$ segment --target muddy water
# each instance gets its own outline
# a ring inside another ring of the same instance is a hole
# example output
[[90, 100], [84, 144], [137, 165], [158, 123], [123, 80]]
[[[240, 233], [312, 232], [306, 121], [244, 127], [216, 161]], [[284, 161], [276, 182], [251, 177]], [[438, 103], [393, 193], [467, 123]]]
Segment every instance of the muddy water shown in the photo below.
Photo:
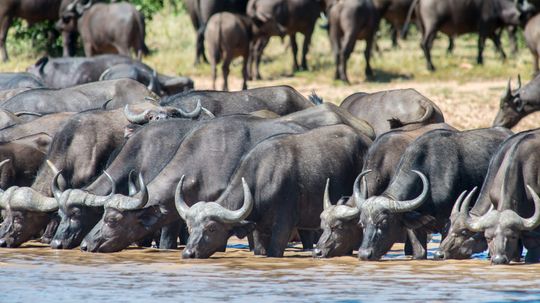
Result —
[[312, 259], [309, 253], [303, 252], [296, 246], [288, 249], [285, 258], [275, 259], [253, 256], [242, 242], [236, 242], [223, 253], [219, 253], [207, 260], [180, 260], [180, 250], [166, 251], [134, 248], [112, 254], [99, 254], [83, 253], [78, 250], [64, 251], [53, 250], [41, 244], [31, 243], [19, 249], [0, 249], [0, 302], [72, 302], [76, 301], [111, 302], [208, 302], [348, 302], [399, 301], [426, 302], [448, 301], [493, 302], [540, 301], [540, 265], [529, 265], [491, 266], [485, 259], [461, 261], [412, 261], [401, 255], [401, 251], [395, 249], [382, 262], [360, 262], [354, 257], [344, 257], [326, 260]]

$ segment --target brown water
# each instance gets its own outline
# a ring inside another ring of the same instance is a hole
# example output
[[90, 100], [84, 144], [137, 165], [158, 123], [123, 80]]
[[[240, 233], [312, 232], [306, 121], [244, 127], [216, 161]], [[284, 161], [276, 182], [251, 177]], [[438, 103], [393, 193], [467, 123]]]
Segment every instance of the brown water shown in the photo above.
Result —
[[19, 249], [0, 249], [0, 302], [72, 302], [76, 301], [111, 302], [241, 302], [360, 302], [387, 301], [428, 302], [447, 301], [492, 302], [540, 301], [540, 265], [515, 264], [508, 266], [492, 266], [485, 260], [447, 261], [413, 261], [399, 255], [400, 251], [392, 251], [389, 257], [380, 262], [360, 262], [354, 257], [345, 257], [321, 260], [311, 258], [310, 253], [304, 252], [295, 247], [287, 250], [286, 257], [279, 259], [256, 257], [244, 248], [228, 248], [226, 253], [219, 253], [207, 260], [181, 260], [180, 250], [166, 251], [135, 248], [112, 254], [99, 254], [85, 253], [78, 250], [63, 251], [53, 250], [41, 244], [31, 243]]

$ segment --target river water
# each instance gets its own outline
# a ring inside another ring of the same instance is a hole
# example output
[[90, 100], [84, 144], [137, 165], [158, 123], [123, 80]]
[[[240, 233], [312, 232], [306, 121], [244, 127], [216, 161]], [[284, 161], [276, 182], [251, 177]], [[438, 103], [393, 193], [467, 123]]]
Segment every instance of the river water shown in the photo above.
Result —
[[453, 261], [413, 261], [402, 255], [399, 245], [381, 262], [360, 262], [356, 257], [345, 257], [330, 259], [313, 259], [309, 252], [302, 252], [298, 246], [289, 248], [284, 258], [278, 259], [252, 256], [243, 242], [237, 242], [228, 248], [226, 253], [219, 253], [207, 260], [181, 260], [179, 250], [161, 251], [154, 249], [131, 248], [118, 253], [108, 254], [95, 254], [82, 252], [77, 249], [65, 251], [53, 250], [42, 244], [32, 242], [18, 249], [0, 249], [0, 302], [31, 302], [35, 303], [62, 302], [289, 302], [425, 302], [452, 301], [481, 302], [531, 302], [540, 301], [540, 265], [515, 264], [507, 266], [491, 266], [484, 255], [475, 260]]

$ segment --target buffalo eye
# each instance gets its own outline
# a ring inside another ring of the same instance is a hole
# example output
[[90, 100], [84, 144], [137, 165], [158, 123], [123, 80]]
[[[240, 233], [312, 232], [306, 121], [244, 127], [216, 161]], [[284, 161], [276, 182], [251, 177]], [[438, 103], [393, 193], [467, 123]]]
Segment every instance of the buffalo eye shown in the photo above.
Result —
[[388, 219], [386, 218], [382, 219], [380, 222], [379, 220], [378, 227], [383, 228], [381, 227], [386, 227], [388, 223]]
[[459, 234], [462, 236], [466, 237], [467, 235], [468, 237], [468, 231], [466, 230], [462, 230]]

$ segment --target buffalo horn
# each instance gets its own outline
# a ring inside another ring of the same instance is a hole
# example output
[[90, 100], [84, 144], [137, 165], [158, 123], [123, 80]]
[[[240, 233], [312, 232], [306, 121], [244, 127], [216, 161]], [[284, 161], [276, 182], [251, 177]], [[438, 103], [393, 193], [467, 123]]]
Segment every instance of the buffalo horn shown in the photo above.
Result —
[[357, 208], [360, 208], [363, 203], [367, 198], [367, 193], [366, 186], [363, 186], [363, 190], [360, 189], [360, 184], [362, 181], [363, 177], [372, 172], [372, 170], [366, 170], [361, 173], [356, 179], [354, 183], [353, 190], [353, 197], [355, 204]]
[[540, 198], [536, 192], [528, 185], [527, 184], [527, 188], [532, 197], [534, 202], [535, 210], [533, 216], [527, 219], [521, 218], [522, 219], [522, 223], [525, 230], [531, 230], [535, 229], [539, 224], [540, 226]]
[[190, 207], [186, 204], [183, 197], [182, 188], [185, 177], [185, 175], [183, 175], [180, 180], [177, 186], [175, 193], [175, 205], [178, 212], [180, 216], [183, 220], [186, 220], [187, 216], [187, 212], [188, 212]]
[[331, 204], [329, 193], [330, 180], [329, 177], [326, 181], [326, 184], [323, 199], [323, 209], [325, 210], [332, 206], [332, 202]]
[[124, 108], [124, 114], [126, 118], [130, 123], [139, 124], [144, 124], [148, 122], [149, 118], [147, 116], [150, 111], [150, 109], [145, 110], [144, 112], [140, 114], [136, 114], [130, 111], [129, 106], [130, 105], [126, 105]]
[[429, 182], [426, 176], [422, 172], [415, 170], [411, 170], [421, 178], [423, 185], [423, 189], [421, 194], [416, 198], [411, 200], [403, 201], [394, 201], [397, 203], [392, 203], [392, 211], [400, 213], [411, 211], [419, 207], [424, 202], [427, 197], [429, 189]]
[[253, 198], [250, 191], [249, 187], [244, 178], [242, 178], [243, 191], [244, 197], [244, 202], [241, 208], [237, 210], [232, 211], [222, 207], [220, 208], [221, 213], [215, 215], [223, 222], [226, 223], [236, 223], [241, 221], [247, 218], [250, 214], [252, 210], [253, 206]]
[[148, 201], [148, 192], [142, 174], [139, 173], [139, 177], [138, 177], [140, 189], [140, 198], [126, 197], [110, 199], [105, 203], [105, 207], [109, 207], [114, 208], [121, 210], [133, 210], [140, 209], [144, 207]]

